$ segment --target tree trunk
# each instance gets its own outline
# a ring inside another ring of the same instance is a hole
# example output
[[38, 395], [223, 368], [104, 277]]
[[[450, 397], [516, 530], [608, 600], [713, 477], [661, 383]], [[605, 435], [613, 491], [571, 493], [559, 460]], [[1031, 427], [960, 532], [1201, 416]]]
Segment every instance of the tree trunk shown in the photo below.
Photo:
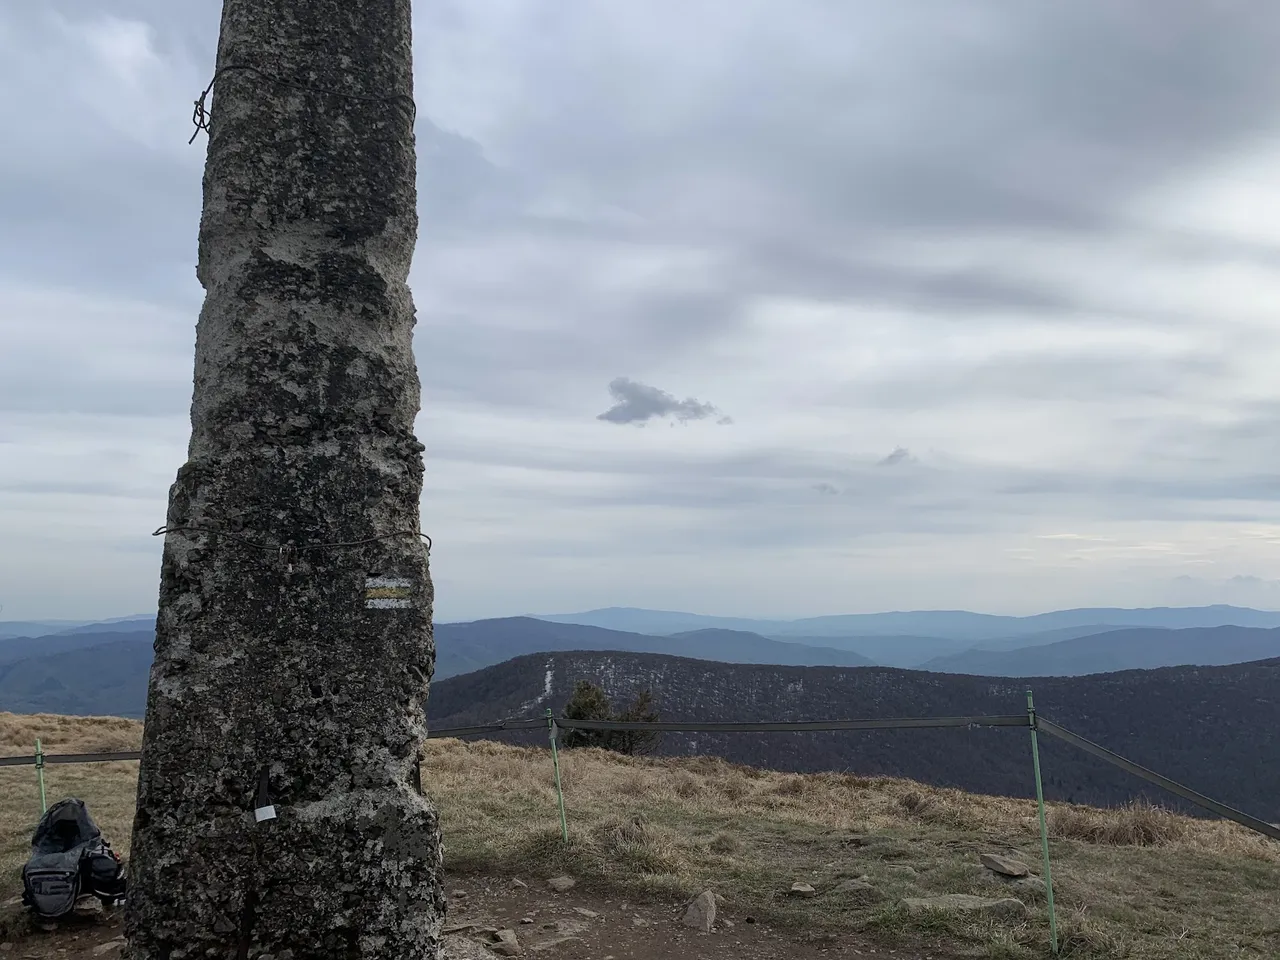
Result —
[[416, 237], [410, 0], [224, 0], [205, 179], [197, 274], [207, 294], [198, 324], [190, 453], [171, 490], [130, 869], [127, 928], [133, 960], [200, 958], [435, 958], [444, 908], [436, 811], [413, 786], [434, 653], [431, 631], [432, 590], [426, 554], [418, 535], [423, 448], [412, 432], [421, 394], [411, 344], [413, 305], [406, 281]]

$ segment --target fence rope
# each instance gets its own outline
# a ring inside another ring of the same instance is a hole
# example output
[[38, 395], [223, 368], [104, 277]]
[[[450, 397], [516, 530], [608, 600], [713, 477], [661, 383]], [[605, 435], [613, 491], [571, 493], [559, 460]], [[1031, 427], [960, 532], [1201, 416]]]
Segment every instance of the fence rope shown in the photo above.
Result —
[[1280, 840], [1280, 828], [1235, 809], [1133, 762], [1042, 717], [1037, 717], [1037, 728], [1074, 746], [1170, 792], [1202, 808], [1275, 840]]
[[[551, 718], [558, 729], [670, 732], [714, 732], [737, 733], [760, 732], [824, 732], [870, 730], [994, 727], [1030, 727], [1053, 736], [1170, 792], [1208, 811], [1272, 839], [1280, 840], [1280, 828], [1222, 803], [1127, 759], [1062, 727], [1037, 713], [1033, 721], [1028, 715], [773, 722], [633, 722]], [[548, 718], [510, 719], [489, 724], [428, 730], [427, 739], [460, 737], [547, 728]], [[0, 767], [8, 766], [140, 760], [141, 752], [103, 753], [0, 757]]]

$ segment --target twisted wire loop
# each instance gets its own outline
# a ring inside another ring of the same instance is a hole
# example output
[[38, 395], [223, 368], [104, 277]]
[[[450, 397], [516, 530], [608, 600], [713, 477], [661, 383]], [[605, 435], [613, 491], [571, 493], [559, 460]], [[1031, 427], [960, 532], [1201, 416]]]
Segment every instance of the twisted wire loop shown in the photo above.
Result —
[[411, 96], [404, 94], [397, 94], [390, 96], [371, 96], [354, 94], [328, 88], [316, 87], [287, 80], [253, 66], [238, 64], [229, 64], [217, 70], [207, 86], [194, 103], [193, 122], [195, 129], [188, 143], [193, 144], [200, 131], [209, 132], [210, 116], [206, 102], [216, 83], [223, 74], [238, 70], [254, 74], [266, 81], [291, 89], [362, 102], [377, 103], [397, 102], [407, 104], [411, 123], [416, 122], [416, 104]]
[[401, 530], [374, 537], [350, 541], [319, 542], [298, 544], [270, 544], [257, 541], [224, 531], [216, 527], [200, 524], [161, 525], [151, 536], [162, 536], [170, 532], [202, 532], [216, 535], [258, 550], [276, 552], [283, 562], [291, 563], [293, 557], [303, 551], [348, 548], [364, 545], [403, 536], [421, 537], [425, 542], [425, 547], [428, 555], [432, 547], [432, 539], [428, 534], [409, 530]]

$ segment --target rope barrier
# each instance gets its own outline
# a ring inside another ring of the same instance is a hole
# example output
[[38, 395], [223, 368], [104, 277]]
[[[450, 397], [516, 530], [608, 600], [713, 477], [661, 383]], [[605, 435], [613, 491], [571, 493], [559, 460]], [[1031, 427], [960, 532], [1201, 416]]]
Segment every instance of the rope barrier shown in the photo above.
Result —
[[817, 732], [840, 731], [980, 727], [1029, 727], [1029, 718], [1026, 714], [1009, 716], [986, 716], [943, 718], [912, 718], [779, 722], [638, 722], [602, 721], [556, 718], [556, 725], [563, 729], [669, 732]]
[[[488, 724], [428, 730], [427, 739], [467, 737], [480, 734], [540, 729], [552, 722], [561, 729], [669, 732], [712, 732], [735, 733], [785, 732], [802, 733], [871, 730], [997, 727], [1030, 727], [1033, 721], [1025, 715], [927, 718], [896, 718], [849, 720], [774, 722], [643, 722], [603, 721], [560, 718], [514, 719]], [[1131, 761], [1036, 714], [1034, 728], [1055, 737], [1168, 791], [1208, 811], [1270, 838], [1280, 840], [1280, 828], [1244, 813]], [[140, 760], [140, 751], [78, 754], [0, 757], [0, 767], [24, 765], [102, 762]]]
[[[979, 726], [1028, 726], [1028, 717], [1018, 716], [883, 719], [760, 723], [722, 722], [654, 723], [611, 721], [599, 721], [553, 718], [556, 725], [562, 729], [618, 730], [651, 730], [655, 732], [810, 732], [895, 729], [948, 728]], [[481, 734], [546, 728], [547, 718], [532, 719], [510, 719], [489, 724], [428, 730], [428, 739], [465, 737]], [[77, 763], [140, 759], [140, 752], [122, 752], [64, 755], [43, 755], [46, 763]], [[0, 757], [0, 766], [35, 764], [34, 756]]]
[[1170, 792], [1200, 807], [1273, 839], [1280, 840], [1280, 828], [1237, 810], [1137, 764], [1042, 717], [1037, 717], [1037, 728], [1074, 746]]

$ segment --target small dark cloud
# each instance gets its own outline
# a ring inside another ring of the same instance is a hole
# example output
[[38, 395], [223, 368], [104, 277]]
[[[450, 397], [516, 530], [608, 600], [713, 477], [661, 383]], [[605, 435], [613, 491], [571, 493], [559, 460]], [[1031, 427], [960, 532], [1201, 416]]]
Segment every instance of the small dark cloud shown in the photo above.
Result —
[[824, 496], [833, 496], [838, 495], [840, 491], [833, 484], [822, 482], [812, 486], [815, 491]]
[[656, 418], [671, 417], [677, 421], [701, 420], [718, 415], [717, 423], [724, 425], [733, 422], [713, 405], [691, 398], [681, 400], [661, 389], [632, 380], [626, 377], [620, 377], [613, 380], [608, 387], [616, 403], [611, 408], [597, 416], [598, 420], [622, 424], [641, 424]]
[[909, 462], [914, 460], [908, 449], [903, 447], [897, 447], [889, 454], [879, 461], [879, 466], [893, 466], [905, 462]]

